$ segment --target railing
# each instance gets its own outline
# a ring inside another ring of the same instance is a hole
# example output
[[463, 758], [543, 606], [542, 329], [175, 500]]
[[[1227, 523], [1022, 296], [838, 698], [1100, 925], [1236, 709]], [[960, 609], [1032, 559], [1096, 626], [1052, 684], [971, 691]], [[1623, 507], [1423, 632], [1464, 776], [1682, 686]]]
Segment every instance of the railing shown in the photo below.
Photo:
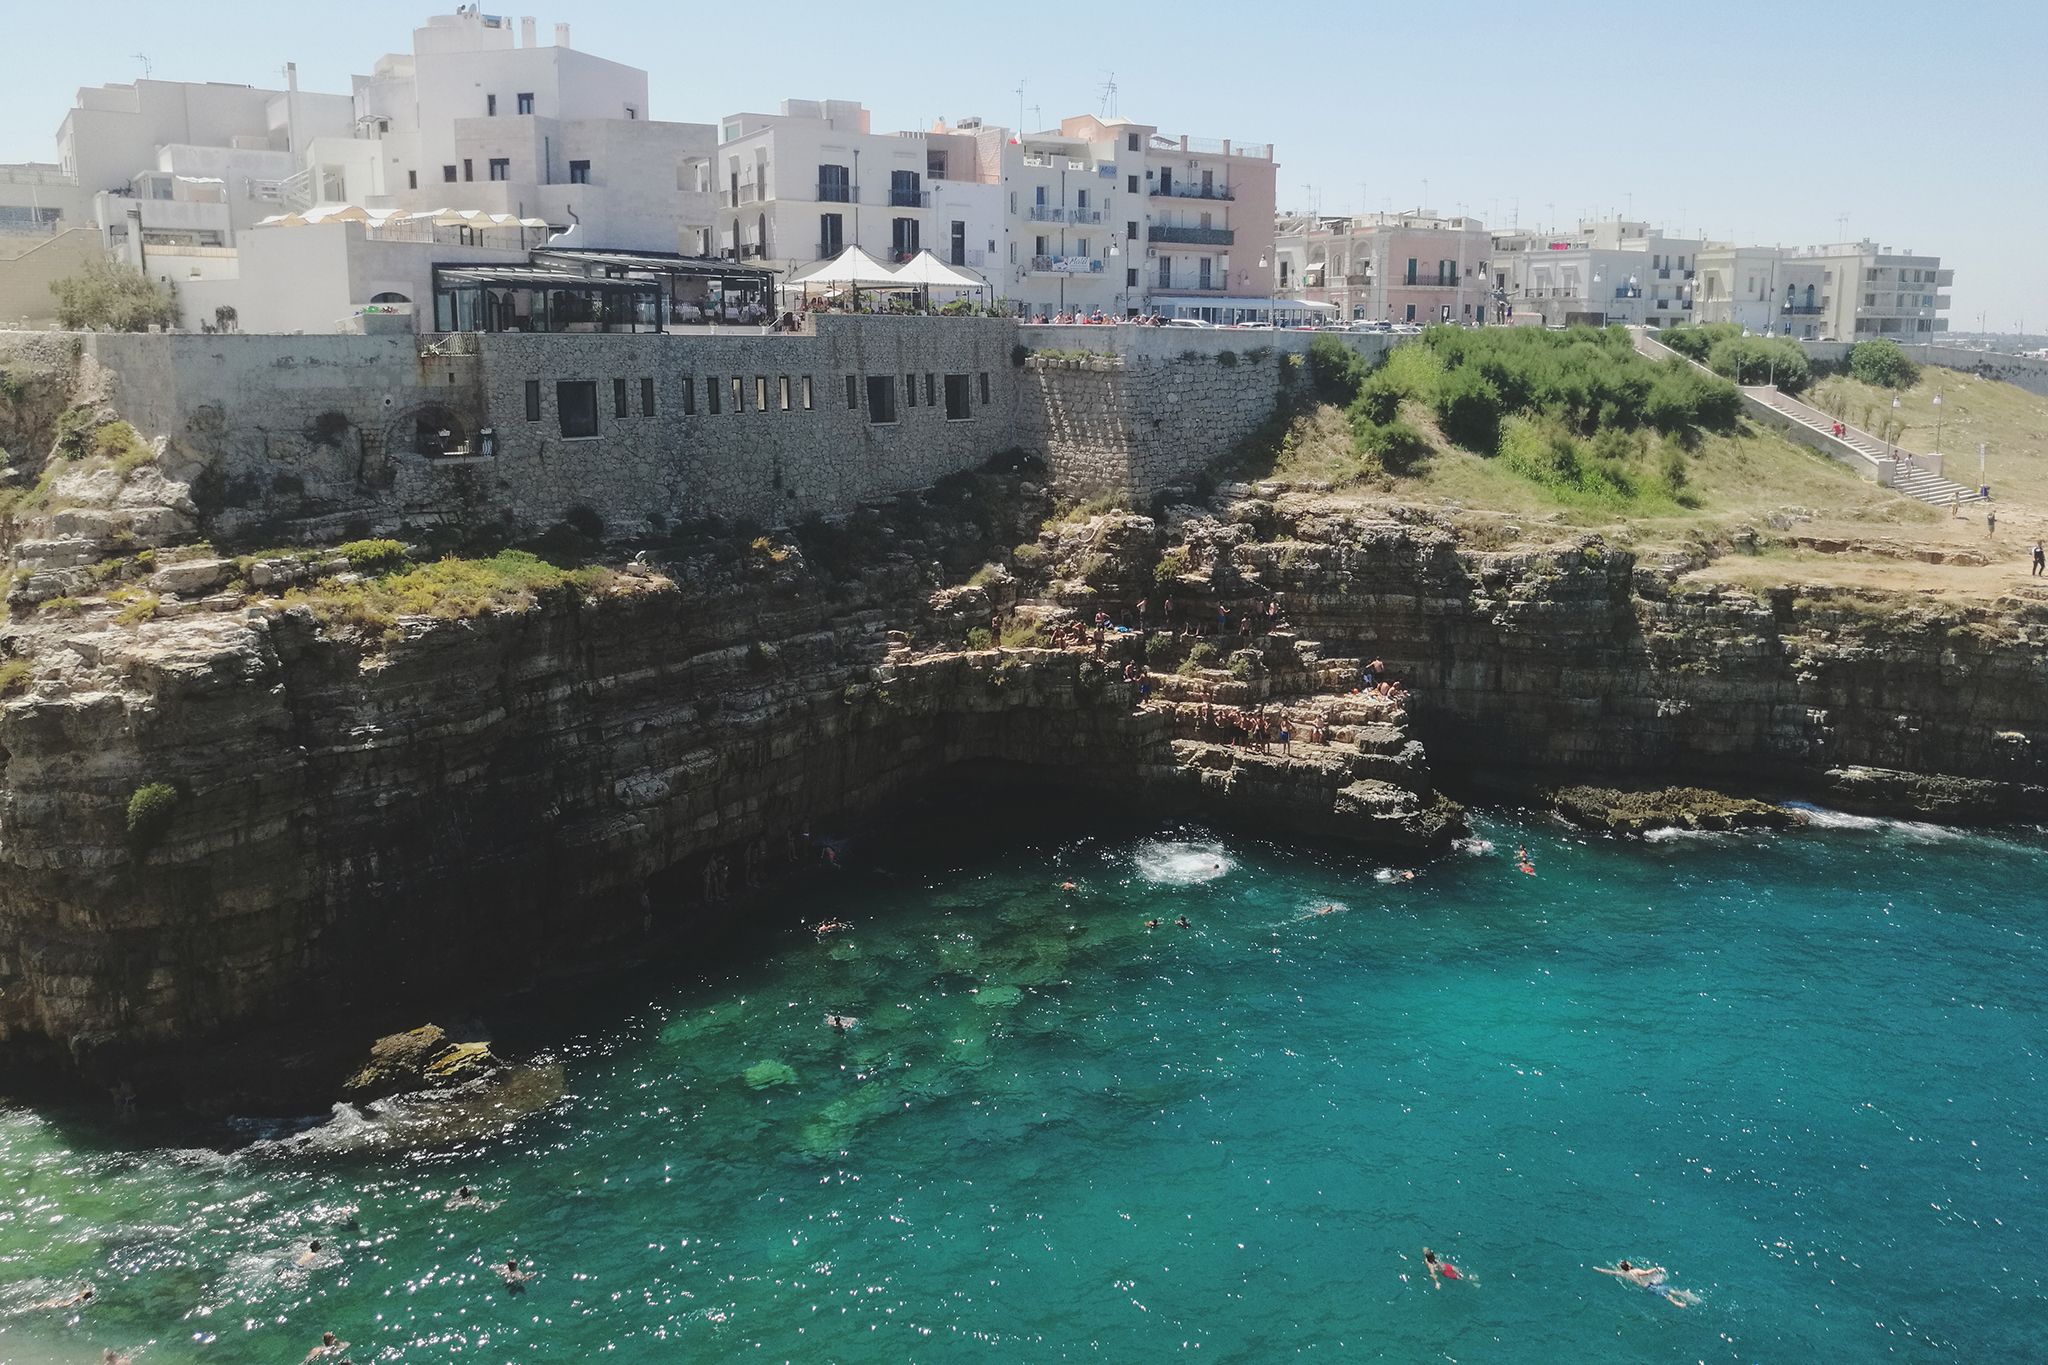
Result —
[[1640, 287], [1618, 286], [1614, 289], [1613, 298], [1620, 300], [1642, 298], [1642, 292]]
[[1155, 183], [1149, 190], [1151, 197], [1163, 197], [1230, 201], [1234, 199], [1234, 192], [1230, 186], [1205, 186], [1198, 184], [1177, 184], [1163, 185]]
[[768, 197], [758, 182], [744, 182], [737, 187], [737, 192], [730, 188], [721, 193], [722, 206], [729, 208], [761, 201]]
[[0, 234], [19, 236], [53, 236], [62, 229], [61, 219], [12, 219], [0, 217]]
[[766, 245], [762, 243], [746, 243], [739, 248], [739, 259], [766, 258]]
[[1103, 272], [1104, 266], [1100, 259], [1080, 256], [1032, 256], [1029, 269], [1034, 273], [1069, 274], [1094, 274]]
[[817, 187], [816, 197], [817, 202], [834, 203], [846, 203], [853, 202], [854, 190], [850, 184], [819, 181]]
[[1448, 288], [1457, 287], [1463, 282], [1457, 277], [1427, 277], [1419, 276], [1405, 276], [1394, 282], [1395, 286], [1407, 288]]
[[1102, 212], [1096, 209], [1082, 208], [1069, 209], [1068, 222], [1079, 224], [1099, 224], [1102, 220]]
[[1781, 311], [1787, 314], [1798, 315], [1820, 315], [1826, 311], [1822, 305], [1814, 304], [1797, 304], [1788, 302], [1784, 304]]
[[1196, 245], [1212, 245], [1229, 246], [1234, 244], [1234, 230], [1225, 228], [1189, 226], [1151, 225], [1148, 229], [1147, 241]]
[[1044, 205], [1033, 205], [1028, 208], [1027, 216], [1031, 221], [1048, 222], [1064, 222], [1066, 211], [1063, 207]]
[[1228, 279], [1227, 275], [1205, 277], [1198, 276], [1191, 280], [1178, 280], [1162, 275], [1153, 276], [1148, 281], [1149, 287], [1176, 293], [1227, 293]]
[[982, 249], [965, 249], [947, 252], [945, 259], [948, 264], [958, 267], [982, 268], [987, 262], [987, 252]]
[[1026, 154], [1021, 158], [1021, 164], [1026, 167], [1035, 168], [1050, 168], [1055, 165], [1057, 159], [1046, 155]]
[[930, 191], [901, 190], [892, 187], [888, 202], [890, 207], [929, 208], [931, 200]]

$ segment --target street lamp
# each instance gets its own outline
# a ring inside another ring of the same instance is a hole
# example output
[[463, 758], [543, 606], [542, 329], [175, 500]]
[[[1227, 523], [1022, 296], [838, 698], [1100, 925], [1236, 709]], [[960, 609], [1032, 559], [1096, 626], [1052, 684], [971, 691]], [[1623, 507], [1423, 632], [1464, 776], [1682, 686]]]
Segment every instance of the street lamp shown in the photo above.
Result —
[[1892, 459], [1894, 452], [1893, 448], [1899, 424], [1897, 414], [1901, 406], [1901, 400], [1895, 396], [1892, 400], [1891, 405], [1894, 415], [1892, 422], [1887, 427], [1887, 457]]
[[1941, 443], [1941, 420], [1942, 396], [1938, 393], [1932, 398], [1937, 426], [1936, 439], [1934, 449], [1938, 454], [1942, 448]]

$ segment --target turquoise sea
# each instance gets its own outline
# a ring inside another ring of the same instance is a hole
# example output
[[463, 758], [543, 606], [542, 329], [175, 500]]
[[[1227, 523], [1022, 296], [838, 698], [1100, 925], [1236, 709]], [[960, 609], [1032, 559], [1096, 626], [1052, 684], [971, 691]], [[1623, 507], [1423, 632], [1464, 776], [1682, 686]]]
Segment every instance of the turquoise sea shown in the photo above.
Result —
[[[789, 914], [850, 924], [822, 938], [791, 921], [707, 960], [677, 958], [523, 1016], [519, 1026], [565, 1065], [566, 1097], [487, 1137], [402, 1153], [367, 1145], [352, 1115], [298, 1143], [262, 1140], [231, 1153], [167, 1147], [92, 1115], [0, 1108], [0, 1360], [97, 1362], [108, 1345], [146, 1362], [296, 1362], [332, 1328], [356, 1361], [1216, 1361], [1589, 1362], [2038, 1361], [2048, 1357], [2047, 838], [1835, 817], [1802, 834], [1591, 840], [1524, 812], [1479, 819], [1481, 844], [1388, 881], [1375, 861], [1180, 828], [1018, 832], [1001, 844], [945, 841], [946, 859], [856, 843], [838, 874], [785, 897]], [[1686, 1310], [1592, 1272], [1619, 1257], [1655, 1260], [1701, 1301]], [[1418, 1257], [1427, 1243], [1472, 1278], [1433, 1290]], [[508, 1293], [489, 1267], [513, 1254], [538, 1272], [525, 1293]], [[83, 1314], [27, 1307], [89, 1281], [99, 1292]], [[464, 1182], [488, 1205], [446, 1207]]]

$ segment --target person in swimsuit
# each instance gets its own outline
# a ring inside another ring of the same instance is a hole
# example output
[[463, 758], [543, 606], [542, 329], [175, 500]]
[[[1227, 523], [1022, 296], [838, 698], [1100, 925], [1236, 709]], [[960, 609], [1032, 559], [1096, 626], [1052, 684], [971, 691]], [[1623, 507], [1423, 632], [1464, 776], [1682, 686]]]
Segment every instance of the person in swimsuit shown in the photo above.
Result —
[[465, 1185], [460, 1187], [456, 1193], [448, 1199], [446, 1206], [451, 1209], [476, 1205], [481, 1201], [471, 1188]]
[[1600, 1273], [1607, 1274], [1652, 1292], [1676, 1307], [1689, 1307], [1699, 1302], [1697, 1296], [1687, 1291], [1670, 1287], [1666, 1282], [1667, 1270], [1661, 1266], [1636, 1266], [1624, 1258], [1614, 1267], [1593, 1267]]
[[28, 1306], [29, 1311], [54, 1310], [87, 1306], [92, 1300], [96, 1291], [88, 1285], [70, 1295], [39, 1302]]
[[1175, 923], [1178, 928], [1186, 929], [1191, 927], [1189, 922], [1186, 917], [1183, 915], [1176, 919]]
[[295, 1266], [302, 1268], [312, 1265], [318, 1258], [321, 1248], [321, 1243], [316, 1240], [309, 1242], [306, 1249], [299, 1253], [295, 1260]]
[[323, 1332], [321, 1344], [312, 1349], [304, 1359], [304, 1365], [320, 1360], [341, 1355], [347, 1348], [349, 1343], [339, 1341], [333, 1331]]
[[497, 1271], [508, 1290], [515, 1293], [523, 1292], [528, 1281], [533, 1278], [533, 1273], [524, 1271], [519, 1268], [516, 1258], [509, 1258], [502, 1267], [498, 1267]]
[[1424, 1263], [1434, 1286], [1440, 1288], [1443, 1281], [1467, 1280], [1471, 1283], [1477, 1284], [1448, 1261], [1440, 1260], [1431, 1248], [1423, 1247], [1422, 1254]]

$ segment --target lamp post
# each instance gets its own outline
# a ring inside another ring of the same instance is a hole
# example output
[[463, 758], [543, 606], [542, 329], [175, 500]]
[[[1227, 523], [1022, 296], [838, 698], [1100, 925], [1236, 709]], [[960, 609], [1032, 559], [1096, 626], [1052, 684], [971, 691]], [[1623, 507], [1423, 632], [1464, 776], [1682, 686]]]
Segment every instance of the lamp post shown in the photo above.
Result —
[[1941, 449], [1941, 420], [1942, 396], [1938, 393], [1932, 398], [1937, 426], [1935, 448], [1935, 452], [1939, 453]]
[[1894, 444], [1898, 429], [1899, 421], [1897, 414], [1901, 406], [1900, 399], [1895, 396], [1891, 403], [1894, 415], [1892, 421], [1887, 428], [1887, 458], [1892, 458], [1894, 454]]

